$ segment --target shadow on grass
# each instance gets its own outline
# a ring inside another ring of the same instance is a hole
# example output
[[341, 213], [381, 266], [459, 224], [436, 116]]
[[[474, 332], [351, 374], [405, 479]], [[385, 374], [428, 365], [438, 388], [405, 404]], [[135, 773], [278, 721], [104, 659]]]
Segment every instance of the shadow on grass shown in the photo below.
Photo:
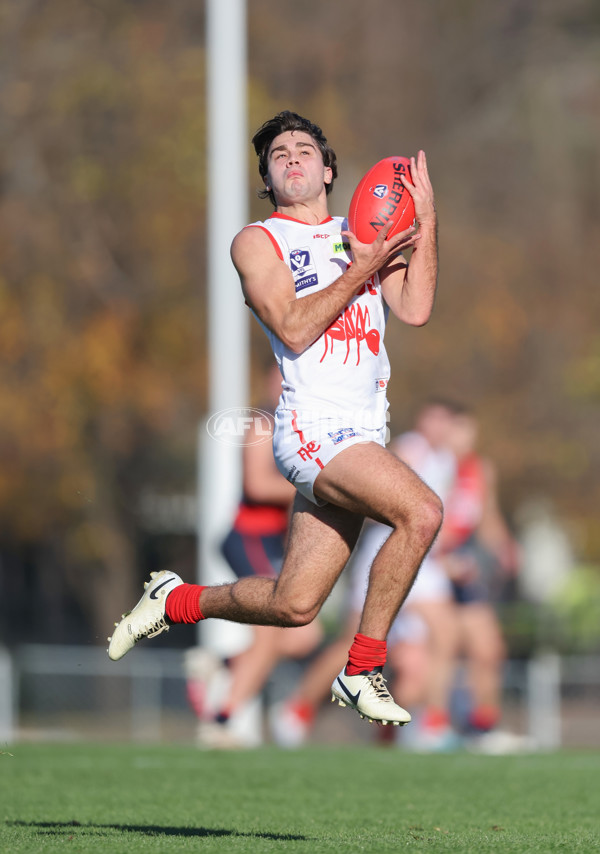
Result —
[[107, 830], [136, 833], [152, 836], [211, 838], [209, 837], [236, 837], [259, 838], [281, 841], [309, 841], [309, 838], [302, 835], [264, 832], [244, 832], [223, 828], [189, 827], [179, 827], [152, 825], [81, 823], [77, 821], [63, 822], [44, 822], [8, 821], [6, 826], [37, 829], [46, 835], [72, 833], [74, 829], [98, 831]]

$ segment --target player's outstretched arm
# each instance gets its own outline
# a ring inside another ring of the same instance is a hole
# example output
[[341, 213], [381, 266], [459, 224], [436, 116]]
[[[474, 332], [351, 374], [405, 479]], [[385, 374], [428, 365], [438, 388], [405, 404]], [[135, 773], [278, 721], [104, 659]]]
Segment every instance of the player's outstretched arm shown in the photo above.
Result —
[[416, 218], [419, 224], [418, 239], [415, 243], [409, 264], [402, 258], [393, 259], [380, 274], [383, 295], [391, 310], [398, 318], [411, 325], [422, 326], [428, 321], [432, 313], [437, 285], [438, 271], [437, 216], [433, 190], [428, 172], [425, 152], [419, 151], [417, 158], [411, 158], [411, 173], [413, 184], [405, 177], [401, 178], [414, 200]]
[[369, 277], [379, 270], [398, 250], [400, 244], [406, 244], [407, 238], [403, 232], [386, 242], [385, 238], [389, 227], [383, 230], [373, 244], [361, 244], [350, 234], [358, 253], [353, 251], [354, 263], [334, 282], [322, 290], [297, 299], [292, 273], [286, 264], [279, 258], [267, 233], [259, 227], [247, 227], [237, 234], [231, 246], [231, 256], [240, 278], [245, 299], [264, 324], [294, 352], [301, 353], [327, 329]]

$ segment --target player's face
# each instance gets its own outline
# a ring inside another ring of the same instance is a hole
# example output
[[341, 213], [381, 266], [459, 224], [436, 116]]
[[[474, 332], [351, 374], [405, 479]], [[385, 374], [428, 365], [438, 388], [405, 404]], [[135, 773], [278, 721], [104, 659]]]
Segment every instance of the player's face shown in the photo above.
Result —
[[324, 166], [321, 152], [312, 137], [303, 131], [286, 131], [275, 138], [270, 147], [268, 157], [268, 170], [265, 182], [267, 187], [273, 191], [278, 204], [292, 204], [308, 201], [325, 193], [325, 185], [332, 181], [332, 169]]
[[450, 431], [452, 424], [452, 417], [450, 412], [443, 406], [432, 404], [423, 411], [419, 419], [419, 427], [420, 431], [427, 439], [432, 447], [436, 449], [448, 447], [450, 438]]

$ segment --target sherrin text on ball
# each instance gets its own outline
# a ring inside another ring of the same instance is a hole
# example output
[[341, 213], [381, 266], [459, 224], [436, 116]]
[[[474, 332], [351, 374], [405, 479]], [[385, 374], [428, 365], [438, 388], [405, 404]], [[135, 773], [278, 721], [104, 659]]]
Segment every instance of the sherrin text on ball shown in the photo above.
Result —
[[372, 243], [382, 228], [392, 221], [393, 225], [388, 233], [387, 238], [411, 226], [416, 218], [413, 198], [401, 179], [404, 175], [412, 184], [410, 168], [410, 158], [399, 156], [390, 156], [379, 161], [366, 173], [359, 183], [351, 199], [348, 218], [349, 228], [362, 243]]

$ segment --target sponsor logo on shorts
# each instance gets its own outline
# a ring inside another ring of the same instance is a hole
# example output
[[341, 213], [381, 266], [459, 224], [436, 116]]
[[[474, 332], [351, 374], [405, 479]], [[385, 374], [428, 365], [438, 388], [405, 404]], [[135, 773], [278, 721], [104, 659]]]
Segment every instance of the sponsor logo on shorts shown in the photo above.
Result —
[[321, 446], [314, 441], [310, 441], [301, 447], [300, 447], [297, 453], [303, 460], [313, 460], [315, 454], [320, 450]]
[[224, 444], [232, 446], [241, 446], [261, 444], [272, 439], [274, 424], [274, 418], [270, 413], [260, 409], [245, 407], [223, 409], [213, 414], [208, 420], [206, 426], [207, 431], [212, 438]]
[[375, 378], [375, 393], [384, 392], [387, 387], [389, 380], [388, 378]]
[[344, 440], [361, 435], [358, 431], [351, 427], [340, 428], [338, 431], [329, 432], [328, 435], [335, 446]]
[[318, 278], [314, 264], [312, 259], [310, 250], [307, 247], [296, 249], [290, 251], [290, 266], [294, 279], [296, 292], [318, 284]]
[[293, 464], [287, 474], [287, 478], [290, 483], [294, 484], [300, 474], [300, 470]]

